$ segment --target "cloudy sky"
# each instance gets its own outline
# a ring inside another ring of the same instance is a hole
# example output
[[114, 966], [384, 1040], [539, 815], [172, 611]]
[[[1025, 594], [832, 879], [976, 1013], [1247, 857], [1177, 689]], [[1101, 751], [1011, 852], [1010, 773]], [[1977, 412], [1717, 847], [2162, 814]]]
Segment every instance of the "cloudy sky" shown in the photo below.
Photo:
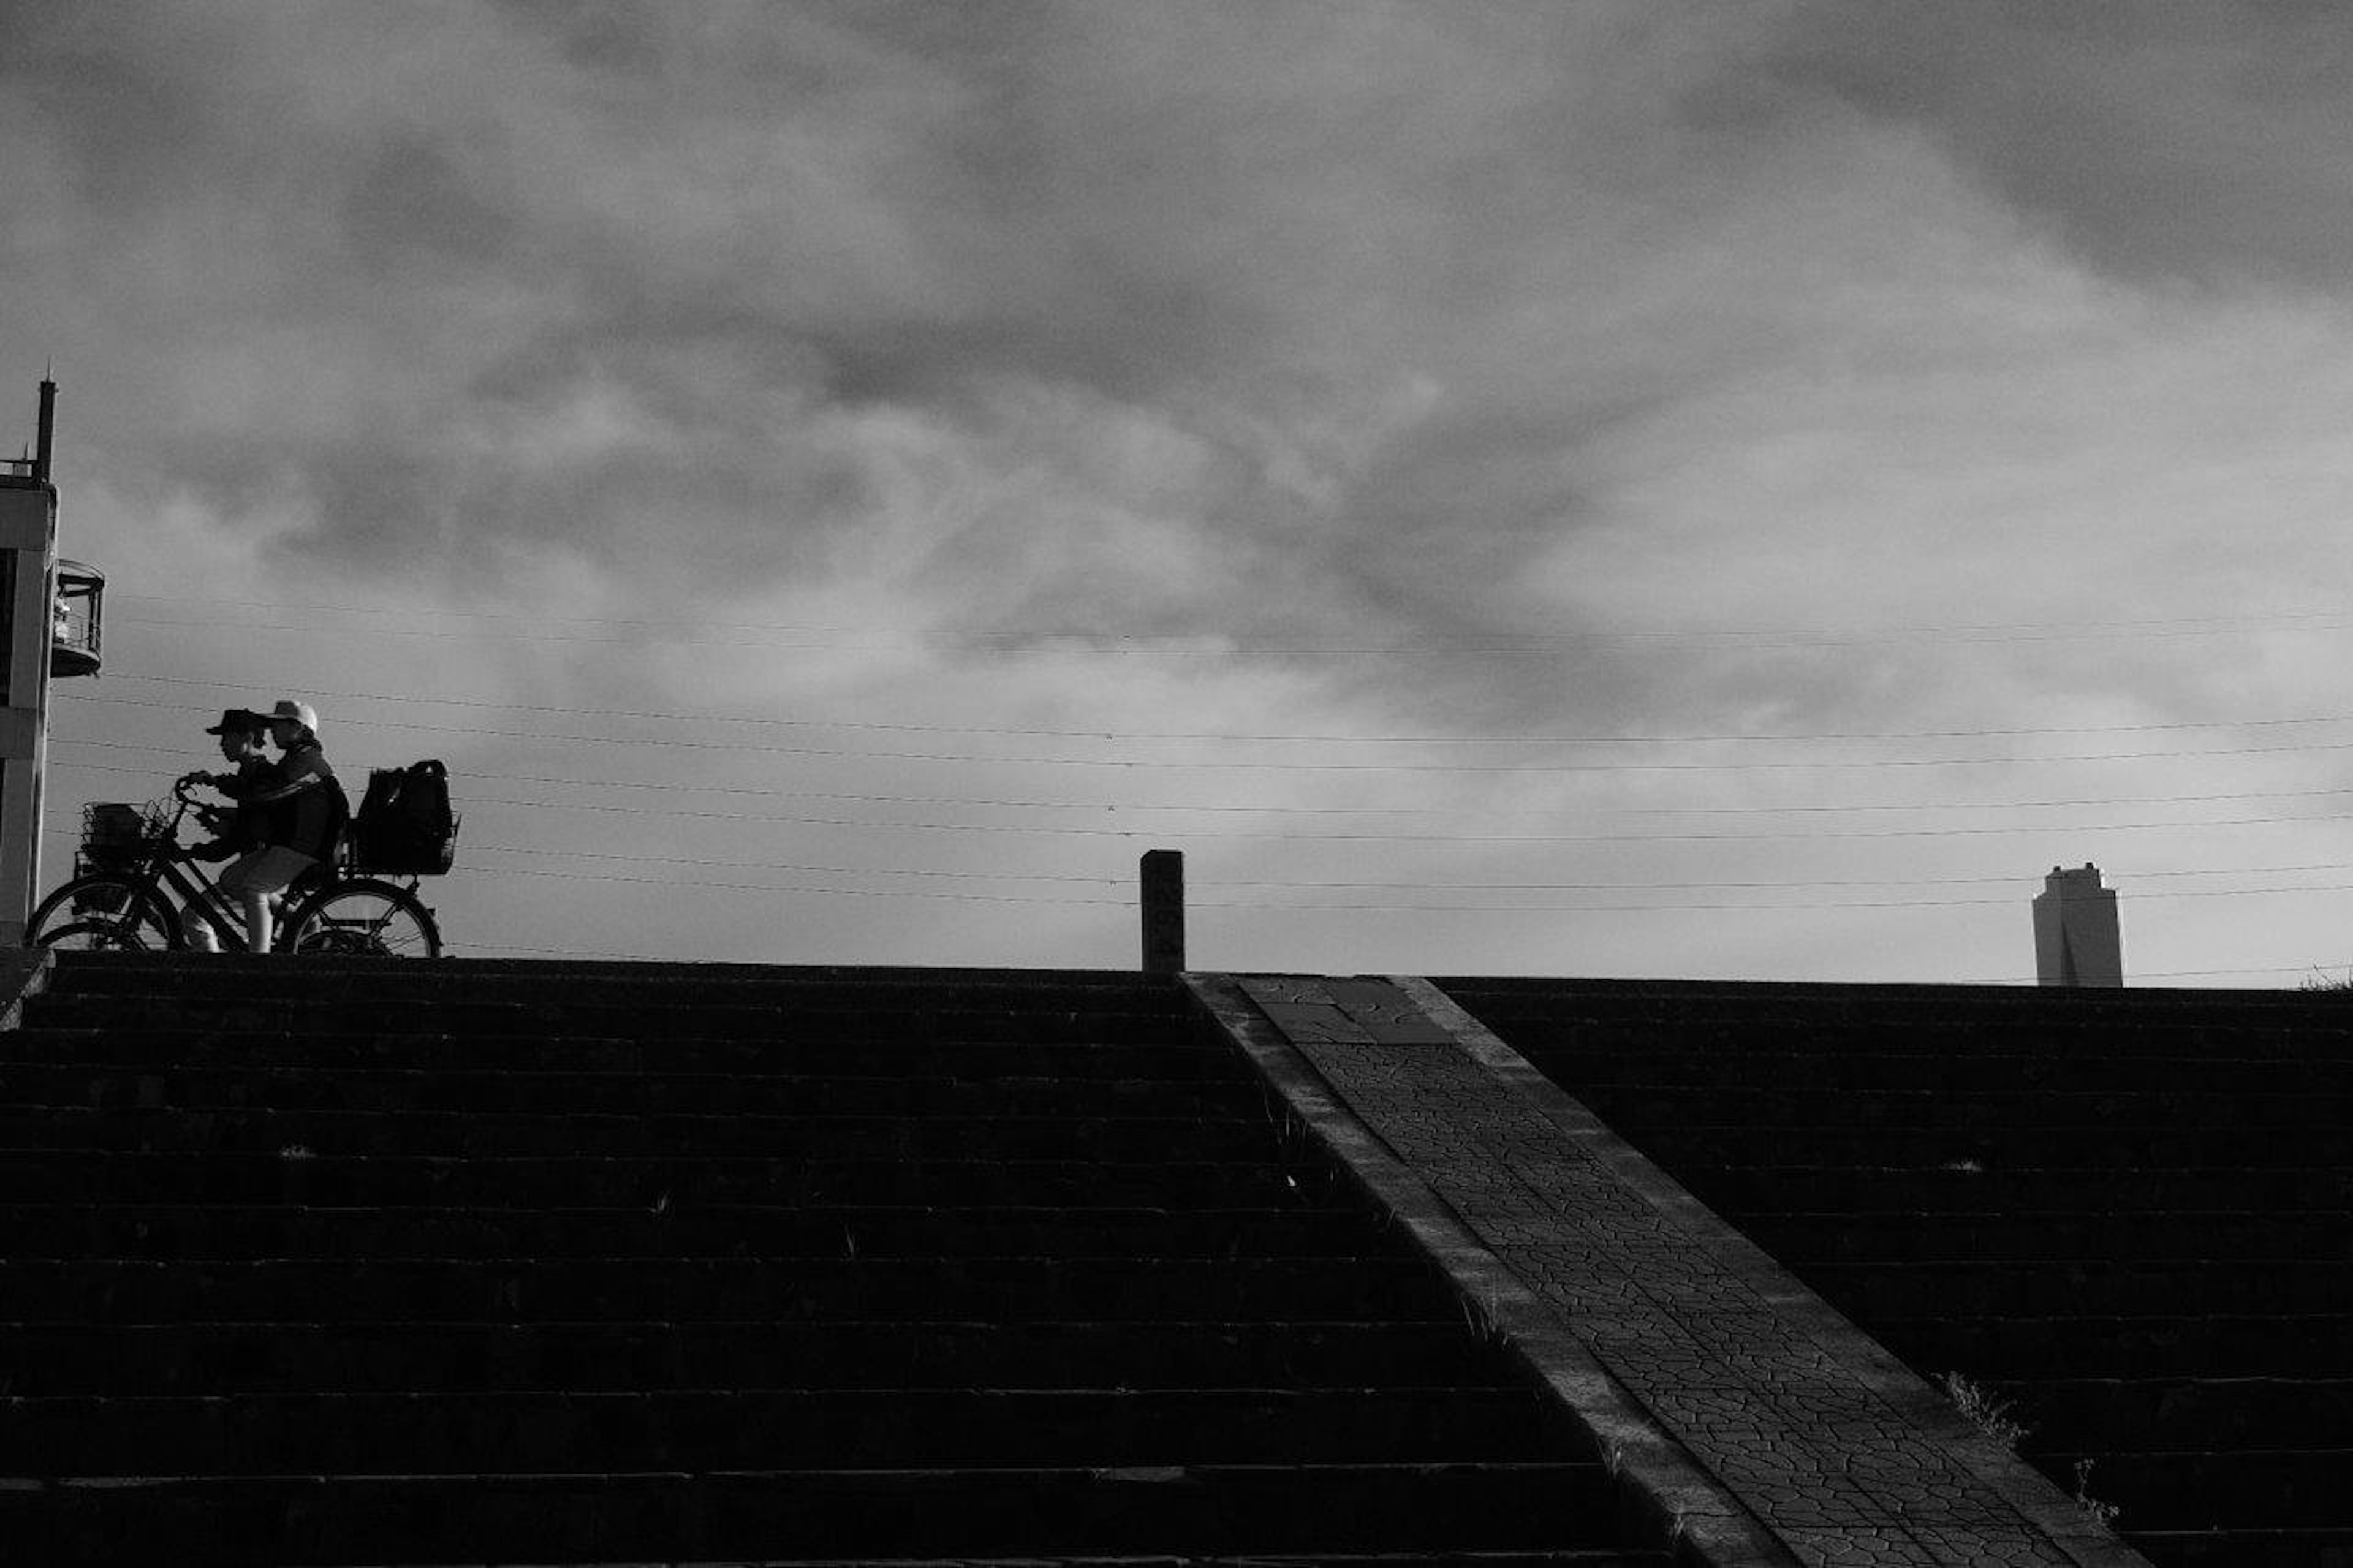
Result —
[[141, 799], [207, 754], [200, 728], [224, 705], [310, 697], [343, 772], [443, 756], [467, 814], [459, 870], [432, 887], [455, 951], [774, 961], [1119, 966], [1134, 961], [1137, 857], [1185, 850], [1198, 967], [1997, 981], [2032, 977], [2030, 900], [2052, 864], [2096, 862], [2122, 894], [2128, 969], [2155, 984], [2288, 984], [2353, 961], [2353, 11], [2274, 0], [2030, 5], [1948, 0], [927, 0], [0, 3], [0, 427], [32, 437], [36, 383], [55, 363], [64, 552], [108, 573], [107, 673], [57, 689], [51, 863], [83, 799]]

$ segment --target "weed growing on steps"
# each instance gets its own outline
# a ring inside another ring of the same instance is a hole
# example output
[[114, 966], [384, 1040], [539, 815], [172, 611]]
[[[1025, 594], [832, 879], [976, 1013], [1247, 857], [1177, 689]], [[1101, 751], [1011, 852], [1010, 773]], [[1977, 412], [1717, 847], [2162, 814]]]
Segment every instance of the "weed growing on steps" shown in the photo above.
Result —
[[[1987, 1390], [1957, 1372], [1947, 1372], [1936, 1380], [1959, 1413], [1989, 1437], [2015, 1452], [2031, 1429], [2013, 1416], [2011, 1402]], [[2098, 1500], [2090, 1494], [2088, 1486], [2094, 1460], [2081, 1458], [2073, 1466], [2075, 1487], [2072, 1500], [2087, 1518], [2099, 1526], [2112, 1526], [2121, 1512], [2121, 1506]]]
[[2073, 1500], [2076, 1506], [2096, 1524], [2111, 1527], [2122, 1510], [2119, 1505], [2099, 1500], [2088, 1493], [2088, 1481], [2094, 1462], [2087, 1458], [2078, 1459], [2074, 1465], [2075, 1490]]
[[1984, 1435], [2013, 1451], [2030, 1430], [2025, 1425], [2013, 1417], [2011, 1402], [1978, 1385], [1958, 1372], [1947, 1372], [1936, 1380], [1959, 1413]]

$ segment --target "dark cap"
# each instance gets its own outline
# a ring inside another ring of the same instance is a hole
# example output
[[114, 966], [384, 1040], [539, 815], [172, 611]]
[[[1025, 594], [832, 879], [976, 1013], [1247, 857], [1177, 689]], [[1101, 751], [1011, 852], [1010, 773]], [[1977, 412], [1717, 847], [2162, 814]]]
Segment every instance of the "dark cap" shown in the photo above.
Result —
[[265, 716], [253, 710], [233, 709], [223, 711], [219, 723], [206, 730], [206, 734], [223, 735], [233, 732], [243, 733], [260, 733], [268, 729], [270, 721]]

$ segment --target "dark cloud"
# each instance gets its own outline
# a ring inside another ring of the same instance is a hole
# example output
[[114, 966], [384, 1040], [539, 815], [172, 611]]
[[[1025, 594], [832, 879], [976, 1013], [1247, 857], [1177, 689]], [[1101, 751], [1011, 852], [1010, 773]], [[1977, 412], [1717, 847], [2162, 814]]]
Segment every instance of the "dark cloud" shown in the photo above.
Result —
[[430, 142], [399, 137], [364, 153], [344, 198], [348, 239], [358, 265], [379, 274], [394, 271], [408, 261], [446, 262], [477, 269], [502, 258], [519, 221], [515, 214], [473, 186], [453, 156]]
[[[1899, 294], [1909, 240], [1841, 182], [1841, 135], [1936, 147], [2104, 266], [2130, 276], [2321, 278], [2344, 183], [2312, 124], [2335, 104], [2333, 13], [2244, 6], [2221, 24], [2138, 22], [2145, 11], [1839, 3], [1733, 8], [1595, 5], [501, 4], [434, 10], [30, 7], [38, 40], [12, 68], [30, 160], [56, 168], [83, 268], [11, 276], [13, 309], [86, 315], [88, 353], [111, 359], [113, 468], [206, 500], [276, 561], [468, 589], [514, 548], [581, 561], [666, 614], [877, 570], [948, 626], [1383, 644], [1560, 632], [1623, 605], [1568, 607], [1538, 569], [1605, 515], [1615, 456], [1645, 426], [1824, 346], [1828, 281], [1871, 270], [1867, 299]], [[1338, 675], [1535, 713], [1563, 700], [1557, 675], [1523, 659], [1407, 683], [1374, 660]], [[1593, 662], [1583, 687], [1672, 685], [1677, 672]]]
[[565, 63], [627, 80], [657, 79], [667, 59], [667, 29], [659, 15], [631, 0], [495, 0], [496, 10], [522, 27], [554, 39]]
[[[2033, 221], [2045, 225], [2094, 265], [2125, 279], [2220, 283], [2246, 279], [2338, 290], [2346, 287], [2345, 249], [2353, 232], [2353, 167], [2343, 158], [2346, 105], [2353, 86], [2353, 11], [2330, 4], [2230, 3], [2193, 5], [1949, 5], [1936, 0], [1832, 0], [1803, 6], [1765, 63], [1768, 82], [1835, 99], [1873, 116], [1919, 127]], [[1692, 103], [1701, 116], [1801, 111], [1802, 100], [1774, 97], [1742, 68], [1696, 92]]]
[[0, 90], [28, 106], [47, 135], [40, 151], [69, 171], [69, 190], [100, 210], [167, 199], [188, 184], [217, 182], [225, 173], [213, 160], [228, 124], [210, 66], [225, 44], [221, 30], [188, 13], [134, 3], [106, 12], [60, 0], [0, 7]]

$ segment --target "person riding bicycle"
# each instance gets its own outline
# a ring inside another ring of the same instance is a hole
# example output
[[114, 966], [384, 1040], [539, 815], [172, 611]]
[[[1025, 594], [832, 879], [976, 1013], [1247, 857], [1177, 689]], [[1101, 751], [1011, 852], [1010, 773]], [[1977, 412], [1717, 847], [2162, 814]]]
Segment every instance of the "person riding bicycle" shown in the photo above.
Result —
[[275, 776], [238, 804], [261, 810], [262, 845], [227, 866], [217, 880], [220, 892], [244, 905], [251, 951], [270, 952], [273, 919], [270, 900], [311, 868], [330, 861], [350, 817], [347, 797], [319, 742], [317, 712], [307, 702], [283, 699], [265, 716], [272, 742], [284, 754], [271, 766]]
[[[97, 802], [84, 808], [83, 839], [72, 877], [38, 901], [26, 923], [25, 939], [32, 946], [68, 952], [130, 952], [248, 945], [236, 939], [240, 915], [249, 921], [255, 951], [283, 951], [288, 954], [438, 957], [442, 944], [433, 910], [417, 897], [416, 878], [448, 868], [446, 843], [436, 864], [408, 873], [406, 887], [343, 863], [338, 840], [350, 817], [348, 803], [318, 741], [316, 710], [290, 699], [268, 714], [231, 709], [210, 731], [236, 767], [227, 774], [189, 772], [174, 781], [169, 800], [143, 807]], [[185, 847], [180, 837], [192, 815], [220, 842]], [[286, 755], [271, 763], [253, 739], [257, 724], [271, 732]], [[208, 885], [197, 863], [235, 856], [220, 879]], [[404, 772], [438, 786], [443, 770], [434, 762]], [[192, 792], [219, 787], [233, 804], [202, 804]], [[418, 796], [430, 808], [447, 798], [428, 788]], [[270, 905], [279, 890], [294, 896], [282, 912]]]
[[[231, 808], [199, 807], [199, 820], [216, 836], [208, 842], [189, 847], [188, 858], [208, 862], [226, 860], [264, 847], [268, 841], [267, 808], [251, 804], [255, 797], [278, 784], [280, 772], [263, 749], [270, 721], [265, 716], [247, 709], [224, 710], [219, 722], [205, 731], [217, 737], [224, 759], [235, 765], [232, 772], [201, 776], [205, 782], [233, 802]], [[200, 904], [191, 903], [184, 911], [184, 925], [192, 944], [206, 952], [218, 952], [218, 939], [212, 921]]]

